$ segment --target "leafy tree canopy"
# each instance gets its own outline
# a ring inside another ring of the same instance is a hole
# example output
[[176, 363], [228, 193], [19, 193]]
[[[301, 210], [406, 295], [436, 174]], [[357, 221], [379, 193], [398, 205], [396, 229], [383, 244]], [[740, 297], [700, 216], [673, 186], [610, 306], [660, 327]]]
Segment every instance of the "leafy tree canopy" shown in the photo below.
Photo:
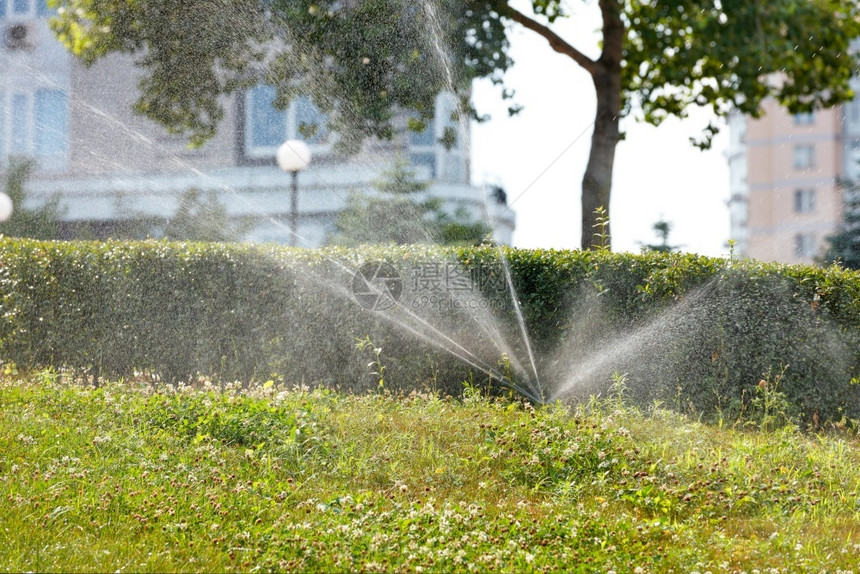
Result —
[[203, 193], [198, 188], [189, 188], [181, 197], [176, 211], [173, 216], [169, 218], [163, 231], [163, 237], [173, 240], [204, 241], [216, 242], [223, 241], [237, 241], [250, 229], [252, 222], [248, 219], [243, 218], [238, 220], [231, 219], [225, 206], [219, 202], [214, 192]]
[[[562, 0], [531, 0], [532, 15], [521, 12], [510, 1], [474, 0], [417, 3], [410, 0], [223, 0], [55, 0], [59, 9], [52, 28], [71, 50], [89, 64], [112, 52], [134, 53], [144, 72], [137, 110], [174, 129], [188, 132], [198, 142], [212, 136], [222, 115], [218, 96], [264, 80], [279, 88], [282, 106], [298, 91], [312, 93], [325, 112], [340, 106], [332, 121], [350, 126], [360, 135], [390, 135], [392, 112], [401, 105], [431, 116], [433, 98], [442, 87], [467, 91], [471, 78], [488, 77], [499, 82], [510, 64], [507, 20], [513, 20], [547, 38], [552, 48], [568, 55], [590, 72], [606, 66], [613, 46], [604, 46], [602, 58], [592, 60], [552, 31], [552, 23], [573, 13]], [[689, 105], [709, 106], [720, 116], [732, 108], [757, 116], [762, 98], [772, 95], [796, 112], [843, 101], [851, 96], [848, 81], [858, 66], [848, 46], [860, 33], [860, 8], [851, 0], [772, 0], [768, 2], [680, 0], [669, 1], [601, 0], [604, 17], [620, 19], [620, 52], [615, 55], [623, 72], [624, 114], [639, 108], [645, 120], [657, 124], [670, 115], [683, 116]]]
[[449, 245], [477, 245], [489, 239], [492, 229], [484, 223], [472, 220], [464, 209], [459, 209], [452, 215], [445, 211], [439, 198], [422, 199], [417, 196], [428, 189], [428, 183], [416, 179], [414, 171], [403, 161], [398, 161], [374, 183], [375, 195], [357, 192], [350, 193], [345, 209], [340, 212], [336, 221], [336, 231], [329, 239], [329, 243], [350, 246], [366, 244], [398, 244], [435, 243]]
[[[616, 144], [622, 138], [618, 120], [629, 113], [656, 125], [670, 116], [684, 117], [690, 105], [709, 107], [720, 117], [733, 108], [754, 116], [761, 114], [761, 101], [770, 96], [797, 113], [850, 99], [849, 80], [859, 64], [849, 45], [860, 33], [860, 5], [854, 0], [659, 0], [596, 0], [602, 17], [600, 56], [591, 59], [575, 45], [578, 38], [562, 38], [553, 24], [576, 13], [564, 0], [437, 0], [433, 2], [395, 0], [56, 0], [60, 12], [52, 25], [59, 38], [88, 64], [111, 52], [134, 53], [143, 72], [136, 110], [199, 143], [212, 136], [223, 113], [223, 95], [263, 81], [278, 88], [277, 105], [283, 106], [298, 93], [308, 94], [329, 118], [330, 127], [343, 135], [341, 144], [352, 149], [366, 136], [390, 137], [397, 129], [398, 110], [411, 109], [427, 120], [433, 113], [433, 98], [442, 88], [455, 92], [466, 102], [471, 78], [487, 77], [500, 84], [511, 63], [509, 36], [515, 24], [543, 37], [552, 49], [572, 59], [593, 77], [597, 100], [591, 153], [582, 184], [582, 246], [589, 246], [597, 208], [608, 209]], [[712, 123], [695, 144], [706, 148], [719, 128]]]
[[[624, 113], [630, 112], [632, 106], [638, 107], [645, 120], [656, 125], [670, 115], [684, 117], [690, 105], [710, 107], [717, 116], [725, 116], [732, 108], [755, 117], [761, 116], [761, 101], [772, 96], [794, 113], [830, 106], [851, 99], [850, 79], [857, 73], [858, 60], [851, 53], [850, 42], [860, 34], [860, 7], [852, 0], [777, 0], [765, 2], [676, 0], [671, 2], [627, 1], [622, 15], [627, 31], [623, 51], [622, 70], [623, 88], [627, 96]], [[706, 148], [718, 128], [711, 124], [699, 144]]]
[[[200, 144], [213, 135], [223, 115], [221, 95], [263, 82], [278, 88], [277, 106], [284, 107], [299, 93], [307, 94], [328, 117], [331, 129], [352, 136], [341, 143], [356, 144], [366, 136], [391, 137], [398, 109], [409, 108], [425, 120], [432, 118], [434, 98], [444, 88], [466, 96], [470, 77], [495, 75], [509, 65], [504, 27], [498, 15], [490, 17], [490, 3], [468, 2], [465, 11], [459, 2], [422, 3], [400, 0], [325, 1], [315, 0], [223, 0], [58, 0], [58, 14], [51, 24], [58, 37], [88, 65], [112, 52], [134, 54], [143, 74], [135, 110]], [[456, 13], [445, 9], [458, 3]]]

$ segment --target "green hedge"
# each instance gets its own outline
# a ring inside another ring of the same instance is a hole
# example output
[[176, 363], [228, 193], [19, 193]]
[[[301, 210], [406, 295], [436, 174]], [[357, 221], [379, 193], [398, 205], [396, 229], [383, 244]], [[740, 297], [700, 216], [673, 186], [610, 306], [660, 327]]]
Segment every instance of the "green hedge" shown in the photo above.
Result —
[[[860, 280], [856, 272], [838, 269], [728, 261], [683, 254], [614, 254], [599, 252], [426, 247], [300, 250], [270, 246], [154, 242], [44, 242], [0, 239], [0, 359], [26, 369], [64, 368], [96, 377], [126, 378], [146, 376], [174, 382], [205, 376], [221, 381], [263, 381], [278, 375], [288, 383], [329, 386], [360, 391], [378, 388], [376, 354], [355, 344], [367, 336], [378, 350], [387, 389], [459, 392], [463, 380], [486, 385], [492, 373], [510, 373], [525, 386], [531, 369], [499, 257], [507, 260], [546, 396], [550, 399], [606, 391], [613, 372], [626, 373], [629, 396], [643, 402], [656, 400], [696, 413], [740, 412], [754, 405], [760, 379], [775, 384], [797, 414], [810, 419], [860, 418]], [[358, 304], [353, 293], [356, 270], [365, 262], [388, 262], [401, 280], [400, 308], [369, 310]]]

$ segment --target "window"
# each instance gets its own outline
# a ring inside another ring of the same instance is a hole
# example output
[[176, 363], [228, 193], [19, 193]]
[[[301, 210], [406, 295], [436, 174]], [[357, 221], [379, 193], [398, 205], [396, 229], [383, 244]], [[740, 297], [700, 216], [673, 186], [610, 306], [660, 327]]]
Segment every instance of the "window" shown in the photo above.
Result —
[[794, 191], [794, 211], [797, 213], [810, 213], [814, 211], [815, 207], [815, 189], [799, 189]]
[[326, 124], [327, 119], [323, 113], [308, 99], [304, 97], [300, 97], [295, 100], [294, 108], [296, 130], [298, 134], [298, 139], [304, 139], [309, 145], [326, 143], [329, 135], [329, 131]]
[[795, 169], [806, 169], [811, 168], [814, 164], [814, 146], [810, 145], [796, 145], [794, 148], [794, 160], [793, 164]]
[[41, 169], [58, 169], [64, 167], [68, 150], [69, 116], [69, 105], [66, 93], [60, 90], [50, 89], [38, 89], [30, 92], [0, 93], [0, 160], [9, 155], [30, 156], [38, 160]]
[[424, 121], [425, 124], [424, 129], [419, 132], [411, 131], [407, 133], [410, 152], [409, 159], [410, 165], [414, 167], [425, 167], [429, 168], [429, 175], [430, 179], [435, 179], [438, 174], [438, 162], [436, 150], [437, 138], [436, 134], [437, 122], [435, 117]]
[[27, 146], [29, 117], [27, 96], [22, 94], [14, 94], [11, 99], [11, 116], [10, 153], [16, 155], [22, 155], [28, 152]]
[[457, 100], [451, 93], [441, 93], [437, 99], [436, 106], [436, 114], [437, 122], [441, 125], [436, 129], [440, 140], [436, 146], [438, 153], [438, 163], [436, 177], [443, 181], [468, 183], [468, 134], [462, 131], [468, 127], [460, 124], [458, 117]]
[[430, 178], [432, 179], [436, 177], [436, 154], [433, 152], [422, 152], [418, 153], [410, 153], [410, 165], [417, 167], [425, 166], [429, 168], [430, 172]]
[[327, 152], [330, 145], [330, 133], [326, 125], [326, 116], [318, 110], [308, 98], [302, 96], [296, 97], [286, 111], [276, 109], [273, 104], [276, 96], [276, 88], [266, 85], [261, 85], [247, 91], [245, 101], [245, 155], [254, 158], [273, 158], [278, 147], [286, 140], [295, 139], [306, 141], [315, 153]]
[[34, 105], [34, 135], [33, 152], [38, 157], [53, 157], [65, 155], [67, 150], [68, 118], [68, 106], [66, 96], [61, 90], [36, 90]]
[[814, 113], [810, 112], [806, 112], [804, 113], [800, 113], [794, 114], [793, 119], [795, 125], [809, 125], [814, 124]]
[[435, 123], [433, 119], [425, 120], [425, 127], [421, 132], [409, 131], [409, 145], [415, 147], [415, 146], [422, 147], [435, 145], [436, 141], [435, 132]]
[[248, 135], [251, 148], [277, 147], [287, 139], [286, 134], [286, 113], [275, 109], [272, 104], [275, 97], [275, 88], [263, 85], [251, 90], [250, 95], [248, 122]]
[[461, 154], [447, 153], [443, 156], [443, 160], [438, 178], [444, 181], [461, 182], [465, 180], [466, 176], [466, 164]]
[[799, 257], [810, 258], [814, 257], [816, 253], [815, 244], [815, 236], [810, 234], [798, 234], [794, 236], [795, 248], [795, 254]]
[[843, 104], [843, 113], [847, 122], [851, 126], [860, 126], [860, 99], [856, 99]]
[[24, 18], [34, 16], [48, 16], [53, 10], [48, 7], [47, 0], [0, 0], [0, 19], [10, 16], [17, 18]]
[[845, 174], [848, 179], [856, 179], [860, 178], [860, 140], [855, 140], [846, 145], [845, 162]]

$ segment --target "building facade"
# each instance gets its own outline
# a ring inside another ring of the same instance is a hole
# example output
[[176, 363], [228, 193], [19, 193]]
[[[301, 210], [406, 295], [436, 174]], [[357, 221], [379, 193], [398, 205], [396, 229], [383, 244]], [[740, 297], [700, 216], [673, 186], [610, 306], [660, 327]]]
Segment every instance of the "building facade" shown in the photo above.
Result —
[[[790, 263], [814, 263], [827, 249], [827, 238], [835, 233], [842, 224], [845, 188], [839, 184], [846, 179], [857, 179], [860, 174], [860, 98], [843, 105], [806, 114], [790, 114], [773, 101], [765, 102], [763, 117], [755, 119], [735, 114], [729, 118], [730, 143], [726, 155], [730, 170], [731, 186], [729, 203], [732, 237], [737, 255], [763, 260]], [[854, 80], [854, 89], [860, 95], [860, 80]]]
[[[368, 141], [356, 156], [338, 155], [333, 144], [337, 135], [326, 132], [324, 119], [308, 98], [296, 98], [285, 113], [272, 107], [274, 88], [262, 85], [226, 100], [224, 117], [214, 138], [198, 149], [190, 149], [184, 139], [132, 111], [140, 75], [129, 56], [110, 55], [87, 69], [64, 50], [48, 27], [49, 10], [45, 0], [0, 0], [0, 132], [0, 170], [14, 157], [32, 157], [37, 167], [27, 186], [27, 207], [37, 207], [58, 196], [66, 227], [85, 226], [100, 237], [127, 221], [170, 219], [188, 189], [214, 195], [230, 217], [253, 223], [237, 240], [289, 243], [290, 177], [275, 166], [275, 151], [284, 140], [304, 139], [314, 156], [309, 167], [299, 175], [298, 244], [315, 248], [325, 242], [350, 193], [373, 193], [373, 184], [397, 159], [406, 160], [420, 179], [431, 183], [425, 195], [442, 199], [447, 211], [466, 211], [472, 218], [489, 222], [498, 242], [510, 244], [515, 224], [514, 212], [502, 201], [504, 194], [470, 185], [469, 126], [456, 125], [452, 117], [456, 100], [446, 93], [437, 97], [435, 117], [421, 133], [405, 132], [392, 142]], [[439, 141], [452, 126], [458, 135], [453, 146], [445, 147]]]

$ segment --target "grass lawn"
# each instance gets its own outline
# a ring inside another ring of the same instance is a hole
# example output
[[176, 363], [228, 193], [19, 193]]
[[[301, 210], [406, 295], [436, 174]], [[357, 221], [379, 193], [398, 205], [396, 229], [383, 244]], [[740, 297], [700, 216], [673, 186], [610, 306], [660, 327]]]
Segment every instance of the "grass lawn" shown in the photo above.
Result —
[[812, 435], [788, 428], [766, 432], [703, 425], [662, 409], [643, 413], [614, 401], [535, 408], [513, 401], [470, 396], [460, 400], [425, 397], [360, 396], [283, 390], [273, 384], [243, 393], [202, 389], [160, 390], [112, 384], [96, 390], [68, 384], [51, 372], [22, 377], [6, 373], [0, 384], [0, 571], [395, 571], [772, 572], [860, 570], [860, 438], [844, 430]]

